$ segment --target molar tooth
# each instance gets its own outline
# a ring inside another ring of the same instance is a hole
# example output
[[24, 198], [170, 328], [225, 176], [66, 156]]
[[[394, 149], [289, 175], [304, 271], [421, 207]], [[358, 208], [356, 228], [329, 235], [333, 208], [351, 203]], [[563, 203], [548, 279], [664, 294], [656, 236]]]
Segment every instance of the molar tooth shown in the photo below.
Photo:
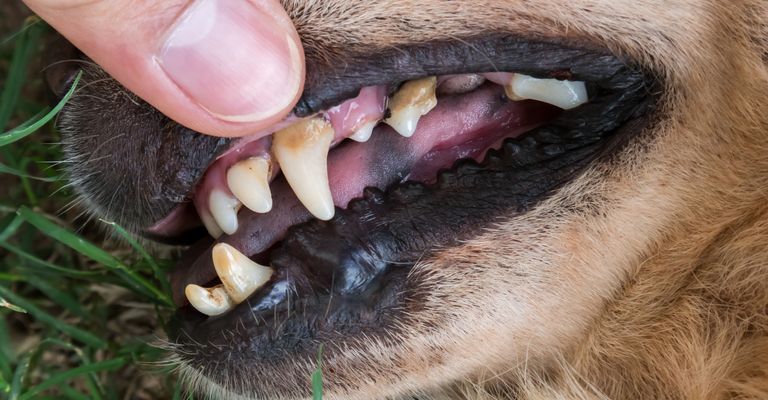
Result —
[[244, 206], [253, 211], [259, 213], [265, 213], [270, 211], [272, 207], [272, 199], [269, 185], [269, 181], [271, 173], [270, 161], [263, 157], [252, 157], [234, 164], [227, 172], [227, 181], [229, 189], [234, 195]]
[[209, 196], [209, 205], [212, 217], [223, 232], [230, 235], [236, 232], [238, 227], [237, 213], [241, 205], [241, 203], [235, 198], [234, 198], [220, 190], [214, 189]]
[[572, 81], [552, 79], [540, 79], [521, 74], [515, 74], [510, 84], [505, 86], [505, 92], [510, 99], [515, 100], [530, 99], [540, 101], [554, 105], [565, 110], [571, 109], [579, 106], [587, 102], [588, 98], [585, 83], [581, 81]]
[[230, 297], [221, 285], [210, 288], [205, 288], [194, 284], [190, 284], [185, 287], [185, 294], [190, 303], [195, 309], [204, 314], [210, 316], [220, 315], [229, 310], [234, 306]]
[[200, 212], [200, 218], [203, 224], [210, 235], [214, 238], [219, 238], [223, 233], [223, 232], [212, 216], [206, 212]]
[[372, 134], [373, 130], [378, 123], [378, 121], [371, 121], [364, 124], [351, 135], [350, 134], [349, 138], [358, 142], [367, 142], [370, 138]]
[[268, 282], [273, 272], [272, 268], [260, 265], [253, 261], [233, 247], [225, 243], [217, 243], [212, 250], [212, 257], [214, 266], [218, 276], [222, 282], [226, 292], [235, 304], [239, 304], [246, 299], [258, 289]]
[[330, 145], [334, 137], [334, 131], [331, 124], [320, 118], [310, 118], [296, 123], [274, 134], [272, 150], [280, 165], [286, 179], [300, 201], [317, 219], [328, 220], [332, 218], [335, 212], [333, 200], [328, 180], [327, 163], [327, 157]]
[[406, 82], [402, 86], [393, 96], [389, 103], [389, 108], [391, 112], [391, 116], [384, 121], [402, 136], [407, 137], [411, 137], [415, 131], [420, 117], [426, 114], [430, 111], [437, 105], [437, 101], [435, 93], [436, 87], [436, 77], [428, 77], [422, 79]]

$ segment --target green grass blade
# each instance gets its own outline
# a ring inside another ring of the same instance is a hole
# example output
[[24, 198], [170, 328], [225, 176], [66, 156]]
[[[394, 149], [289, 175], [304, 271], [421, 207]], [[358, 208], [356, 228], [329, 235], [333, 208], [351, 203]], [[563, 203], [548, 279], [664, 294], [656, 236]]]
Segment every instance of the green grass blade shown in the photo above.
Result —
[[58, 180], [55, 178], [49, 178], [34, 176], [26, 173], [26, 172], [18, 170], [14, 168], [1, 164], [0, 165], [0, 173], [3, 173], [13, 175], [24, 178], [45, 182], [54, 182]]
[[168, 294], [159, 289], [143, 277], [130, 269], [120, 261], [104, 250], [49, 220], [44, 216], [38, 214], [26, 207], [21, 207], [18, 212], [25, 220], [47, 235], [110, 269], [134, 290], [146, 296], [153, 301], [169, 306], [173, 304]]
[[[17, 215], [13, 216], [9, 215], [8, 217], [4, 219], [3, 224], [4, 228], [0, 233], [0, 242], [4, 242], [11, 236], [15, 234], [15, 233], [24, 221], [21, 217]], [[4, 222], [9, 221], [6, 223]]]
[[39, 111], [34, 115], [13, 129], [24, 129], [29, 127], [37, 121], [44, 117], [50, 110], [50, 109], [51, 108], [47, 107]]
[[101, 349], [106, 347], [108, 343], [91, 333], [61, 321], [55, 317], [47, 313], [30, 302], [17, 295], [5, 286], [0, 285], [0, 296], [6, 299], [12, 303], [24, 309], [38, 321], [66, 334], [92, 347]]
[[13, 282], [19, 282], [23, 281], [23, 277], [19, 275], [4, 273], [0, 272], [0, 281]]
[[13, 245], [0, 241], [0, 247], [16, 255], [21, 258], [26, 260], [39, 267], [45, 268], [57, 274], [63, 275], [74, 278], [82, 279], [95, 278], [99, 278], [103, 279], [105, 273], [101, 271], [84, 271], [62, 267], [37, 257]]
[[23, 388], [24, 383], [23, 381], [26, 376], [32, 362], [33, 353], [28, 353], [23, 357], [17, 365], [10, 385], [11, 389], [8, 397], [9, 400], [17, 400]]
[[36, 395], [50, 388], [56, 387], [61, 384], [81, 375], [98, 372], [111, 371], [124, 366], [128, 361], [124, 358], [115, 358], [115, 359], [97, 362], [68, 370], [54, 375], [44, 381], [19, 397], [19, 400], [24, 400], [32, 398]]
[[156, 279], [162, 286], [165, 293], [171, 293], [171, 288], [163, 270], [159, 266], [155, 260], [138, 241], [135, 240], [132, 235], [119, 225], [117, 223], [108, 221], [101, 219], [100, 221], [110, 226], [124, 239], [130, 244], [132, 248], [138, 252], [145, 260], [152, 270]]
[[39, 290], [58, 305], [63, 307], [73, 314], [85, 320], [89, 320], [91, 316], [86, 310], [84, 310], [79, 301], [66, 292], [62, 291], [50, 284], [46, 280], [40, 279], [36, 279], [32, 276], [26, 275], [26, 282]]
[[0, 147], [13, 143], [26, 137], [33, 133], [52, 119], [64, 106], [74, 93], [82, 75], [82, 71], [80, 71], [75, 78], [72, 86], [62, 100], [51, 110], [41, 118], [31, 124], [17, 128], [5, 133], [0, 134]]
[[9, 382], [2, 376], [0, 376], [0, 394], [5, 394], [5, 395], [9, 394], [11, 390], [11, 386]]
[[313, 400], [322, 400], [323, 396], [323, 388], [322, 365], [322, 356], [323, 348], [322, 343], [318, 351], [317, 362], [317, 368], [313, 373], [311, 378], [312, 386]]
[[0, 380], [8, 386], [3, 388], [0, 383], [0, 393], [10, 390], [10, 384], [8, 383], [12, 378], [13, 372], [11, 368], [11, 363], [15, 361], [15, 354], [8, 324], [5, 317], [7, 313], [0, 313]]
[[15, 109], [25, 82], [28, 69], [28, 64], [36, 49], [43, 30], [41, 25], [36, 22], [40, 22], [36, 17], [27, 21], [27, 22], [20, 32], [14, 45], [14, 50], [3, 90], [0, 94], [0, 130], [4, 129], [8, 123]]
[[93, 398], [87, 396], [72, 388], [65, 386], [60, 388], [60, 389], [65, 397], [65, 398], [69, 399], [78, 400], [93, 400]]

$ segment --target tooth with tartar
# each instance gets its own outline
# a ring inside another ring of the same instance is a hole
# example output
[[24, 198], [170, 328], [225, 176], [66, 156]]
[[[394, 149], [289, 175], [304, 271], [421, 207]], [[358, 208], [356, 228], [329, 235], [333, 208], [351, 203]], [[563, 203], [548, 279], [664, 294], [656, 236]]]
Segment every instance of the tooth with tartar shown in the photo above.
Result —
[[515, 100], [531, 99], [551, 104], [566, 110], [574, 108], [587, 102], [588, 96], [584, 81], [572, 81], [552, 79], [540, 79], [521, 74], [515, 74], [510, 84], [505, 86], [505, 92], [510, 99]]
[[270, 211], [272, 207], [272, 199], [269, 186], [270, 172], [270, 161], [263, 157], [252, 157], [234, 164], [227, 172], [227, 181], [229, 189], [234, 195], [244, 206], [253, 211], [259, 213], [265, 213]]
[[372, 121], [364, 124], [351, 135], [350, 134], [349, 138], [358, 142], [367, 142], [370, 138], [374, 129], [378, 122], [379, 121]]
[[213, 238], [218, 238], [224, 233], [211, 215], [206, 213], [201, 213], [200, 218], [202, 222], [206, 229]]
[[238, 227], [237, 213], [241, 205], [241, 203], [235, 198], [220, 190], [213, 190], [209, 197], [209, 207], [214, 220], [224, 233], [230, 235], [236, 232]]
[[185, 294], [189, 302], [195, 309], [204, 314], [210, 316], [214, 316], [222, 314], [231, 309], [234, 305], [231, 299], [221, 284], [212, 288], [206, 288], [193, 284], [188, 284], [185, 289]]
[[246, 299], [258, 289], [268, 282], [273, 272], [272, 268], [261, 265], [253, 261], [233, 247], [225, 243], [217, 243], [212, 250], [212, 257], [214, 266], [217, 274], [223, 285], [226, 292], [237, 305]]
[[415, 131], [420, 118], [429, 112], [437, 105], [437, 101], [435, 92], [436, 88], [436, 77], [430, 77], [407, 82], [392, 96], [388, 107], [392, 115], [383, 122], [389, 125], [402, 136], [407, 137], [411, 137]]
[[335, 212], [333, 200], [329, 185], [327, 167], [327, 155], [334, 136], [334, 131], [331, 124], [321, 118], [310, 118], [298, 122], [273, 134], [272, 150], [287, 181], [300, 201], [312, 215], [321, 220], [328, 220], [332, 218]]

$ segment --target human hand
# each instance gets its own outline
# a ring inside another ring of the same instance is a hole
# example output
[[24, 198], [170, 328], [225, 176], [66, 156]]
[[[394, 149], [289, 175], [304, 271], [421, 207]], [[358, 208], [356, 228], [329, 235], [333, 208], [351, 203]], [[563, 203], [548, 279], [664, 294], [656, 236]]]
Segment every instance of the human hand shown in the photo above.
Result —
[[304, 85], [304, 54], [296, 30], [278, 0], [171, 0], [158, 2], [146, 0], [24, 0], [28, 6], [126, 87], [174, 120], [199, 132], [219, 136], [242, 136], [261, 130], [284, 118], [298, 100]]

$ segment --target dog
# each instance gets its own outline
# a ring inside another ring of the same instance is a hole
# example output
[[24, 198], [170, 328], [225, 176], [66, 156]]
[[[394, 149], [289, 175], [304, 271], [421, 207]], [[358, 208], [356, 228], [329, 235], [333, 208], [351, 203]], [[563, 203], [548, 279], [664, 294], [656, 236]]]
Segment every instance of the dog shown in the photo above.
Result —
[[[59, 116], [69, 176], [85, 207], [95, 215], [117, 222], [146, 237], [172, 243], [194, 243], [172, 275], [179, 312], [169, 328], [169, 358], [190, 390], [221, 399], [310, 399], [313, 371], [322, 371], [324, 399], [598, 399], [677, 399], [768, 398], [768, 156], [768, 5], [765, 1], [685, 0], [666, 2], [650, 0], [419, 1], [283, 0], [305, 46], [308, 82], [293, 117], [327, 122], [329, 110], [367, 87], [383, 87], [390, 101], [383, 118], [391, 122], [396, 97], [408, 83], [435, 76], [443, 129], [450, 132], [473, 95], [494, 106], [471, 108], [481, 124], [516, 104], [512, 113], [537, 116], [492, 150], [433, 168], [419, 179], [394, 167], [344, 198], [331, 184], [336, 208], [331, 219], [303, 209], [279, 173], [273, 182], [274, 205], [292, 209], [261, 214], [240, 208], [236, 233], [222, 235], [210, 214], [205, 228], [207, 198], [197, 196], [211, 169], [238, 141], [200, 135], [167, 119], [89, 63], [61, 64], [47, 72], [52, 89], [61, 95], [82, 68], [81, 86]], [[330, 180], [343, 173], [344, 154], [360, 151], [372, 160], [355, 166], [365, 178], [392, 157], [399, 163], [422, 131], [407, 139], [380, 123], [368, 143], [340, 142], [328, 154]], [[581, 83], [589, 98], [564, 111], [502, 93], [512, 82], [491, 82], [496, 71], [552, 83]], [[247, 257], [267, 276], [238, 302], [219, 269], [216, 256]], [[207, 316], [189, 304], [189, 284], [211, 304], [217, 294], [235, 302]], [[265, 154], [289, 169], [286, 159], [275, 150]], [[427, 112], [418, 127], [432, 125]], [[281, 129], [272, 142], [291, 133]]]

